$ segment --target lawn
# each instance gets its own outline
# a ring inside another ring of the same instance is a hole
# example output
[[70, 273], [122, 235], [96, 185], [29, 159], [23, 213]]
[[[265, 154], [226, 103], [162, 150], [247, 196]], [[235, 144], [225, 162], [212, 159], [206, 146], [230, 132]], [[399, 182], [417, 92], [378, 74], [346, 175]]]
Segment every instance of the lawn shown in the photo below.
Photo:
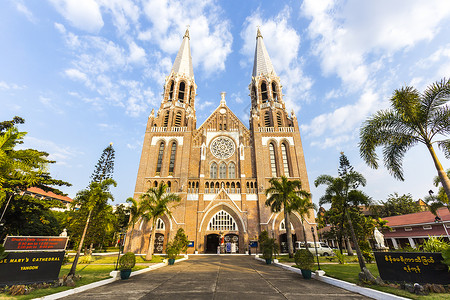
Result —
[[[338, 263], [337, 257], [335, 256], [319, 256], [319, 262], [320, 264], [325, 263]], [[280, 255], [276, 257], [279, 259], [279, 262], [290, 262], [294, 263], [294, 258], [289, 258], [289, 256], [287, 255]], [[348, 263], [358, 263], [358, 260], [356, 255], [352, 256], [344, 256], [345, 262]], [[316, 264], [317, 262], [317, 258], [315, 256], [314, 260]]]
[[[92, 255], [91, 257], [90, 264], [116, 264], [118, 255], [114, 255], [100, 256]], [[163, 256], [157, 255], [159, 256], [154, 255], [151, 260], [147, 261], [146, 259], [145, 261], [145, 255], [140, 255], [136, 256], [136, 264], [147, 263], [147, 264], [152, 263], [158, 263], [162, 262], [165, 257]], [[79, 263], [80, 264], [82, 264], [87, 263], [83, 256], [80, 256]], [[70, 256], [68, 262], [71, 263], [73, 262], [74, 258], [73, 256]]]
[[[327, 276], [357, 284], [358, 280], [358, 274], [360, 271], [359, 264], [345, 264], [341, 265], [337, 264], [328, 264], [324, 265], [321, 265], [321, 269], [325, 271]], [[450, 299], [450, 293], [438, 294], [432, 293], [426, 296], [418, 296], [403, 290], [390, 287], [372, 286], [374, 285], [366, 285], [366, 287], [397, 295], [400, 296], [415, 299], [425, 299], [429, 300], [440, 299]], [[367, 267], [375, 277], [379, 275], [378, 270], [376, 264], [366, 264]]]

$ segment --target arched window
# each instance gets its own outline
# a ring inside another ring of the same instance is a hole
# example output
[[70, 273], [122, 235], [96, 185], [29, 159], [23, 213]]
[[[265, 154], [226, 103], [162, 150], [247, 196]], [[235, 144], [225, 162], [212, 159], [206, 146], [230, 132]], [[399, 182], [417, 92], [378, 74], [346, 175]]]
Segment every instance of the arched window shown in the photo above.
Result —
[[168, 180], [167, 185], [166, 192], [169, 193], [171, 192], [171, 182], [169, 181]]
[[194, 99], [195, 94], [194, 87], [192, 84], [190, 87], [190, 103], [192, 103]]
[[252, 89], [252, 94], [251, 96], [253, 101], [256, 103], [257, 99], [257, 95], [255, 86], [253, 84]]
[[165, 146], [164, 142], [161, 142], [159, 149], [157, 163], [156, 169], [156, 173], [159, 175], [161, 171], [162, 162], [164, 150], [164, 146]]
[[175, 142], [173, 142], [171, 147], [171, 151], [169, 167], [169, 175], [173, 175], [174, 170], [174, 166], [176, 154], [176, 148], [177, 146]]
[[273, 100], [276, 102], [278, 102], [277, 91], [277, 86], [275, 82], [272, 82], [272, 92]]
[[231, 162], [228, 167], [228, 178], [236, 178], [235, 171], [235, 164], [232, 162]]
[[[283, 219], [280, 223], [279, 231], [280, 230], [286, 230], [285, 221], [285, 219]], [[294, 229], [293, 225], [292, 224], [291, 222], [290, 224], [292, 232]]]
[[167, 127], [168, 126], [169, 116], [169, 111], [167, 111], [164, 117], [163, 126], [163, 127]]
[[184, 102], [185, 88], [185, 84], [184, 82], [180, 82], [179, 87], [178, 95], [178, 99], [180, 102]]
[[227, 178], [226, 175], [226, 165], [223, 161], [220, 165], [219, 170], [219, 178]]
[[282, 124], [282, 117], [281, 112], [278, 112], [277, 115], [277, 121], [278, 127], [283, 127]]
[[213, 162], [210, 167], [210, 178], [217, 178], [217, 164], [214, 162]]
[[289, 169], [288, 157], [287, 153], [287, 149], [286, 144], [282, 143], [281, 145], [282, 157], [283, 163], [284, 175], [287, 177], [289, 177], [290, 174]]
[[273, 143], [270, 143], [269, 146], [269, 155], [271, 167], [271, 171], [272, 177], [277, 177], [277, 170], [275, 154], [275, 149]]
[[181, 111], [178, 111], [175, 118], [174, 127], [181, 127], [181, 123], [182, 115]]
[[154, 181], [153, 186], [153, 187], [157, 187], [158, 185], [157, 181]]
[[237, 231], [238, 227], [234, 219], [230, 214], [223, 210], [221, 210], [212, 217], [208, 225], [207, 231], [208, 230], [224, 230]]
[[262, 101], [265, 102], [266, 102], [268, 98], [267, 91], [267, 86], [265, 82], [262, 82], [261, 87], [261, 91]]
[[165, 229], [165, 225], [164, 221], [160, 218], [158, 218], [156, 224], [156, 230], [163, 230]]
[[174, 86], [174, 82], [172, 80], [170, 84], [169, 95], [169, 101], [172, 101], [173, 97]]
[[269, 112], [266, 112], [264, 116], [264, 119], [265, 127], [271, 127], [270, 116]]
[[209, 182], [206, 182], [205, 185], [205, 193], [209, 193]]

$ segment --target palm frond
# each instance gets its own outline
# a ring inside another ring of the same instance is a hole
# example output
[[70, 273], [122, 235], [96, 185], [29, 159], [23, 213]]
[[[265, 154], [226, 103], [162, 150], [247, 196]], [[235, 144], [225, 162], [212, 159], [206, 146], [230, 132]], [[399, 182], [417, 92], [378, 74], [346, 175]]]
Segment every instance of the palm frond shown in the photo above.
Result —
[[425, 115], [426, 119], [429, 119], [429, 115], [441, 106], [447, 103], [450, 99], [450, 79], [443, 78], [441, 81], [438, 81], [428, 86], [423, 93], [421, 97], [421, 112]]
[[438, 146], [443, 152], [446, 158], [449, 159], [450, 159], [450, 139], [445, 139], [447, 140], [439, 141], [437, 142]]

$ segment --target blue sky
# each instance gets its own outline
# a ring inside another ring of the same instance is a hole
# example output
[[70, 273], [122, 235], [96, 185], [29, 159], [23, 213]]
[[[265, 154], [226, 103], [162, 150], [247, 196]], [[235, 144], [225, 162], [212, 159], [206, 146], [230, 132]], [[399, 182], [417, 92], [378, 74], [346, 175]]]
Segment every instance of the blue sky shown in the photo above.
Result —
[[[191, 47], [197, 91], [196, 105], [197, 125], [201, 124], [219, 104], [221, 91], [225, 91], [228, 105], [247, 127], [250, 103], [248, 87], [251, 77], [257, 25], [259, 25], [275, 69], [282, 81], [284, 97], [289, 110], [294, 109], [299, 120], [309, 179], [314, 202], [318, 201], [324, 189], [313, 187], [313, 180], [320, 174], [337, 175], [339, 152], [344, 151], [357, 171], [363, 173], [369, 183], [363, 190], [375, 200], [385, 200], [390, 193], [411, 193], [415, 199], [426, 196], [436, 173], [432, 160], [423, 144], [413, 148], [404, 158], [405, 182], [392, 178], [384, 167], [374, 170], [366, 166], [359, 156], [357, 144], [361, 123], [372, 113], [388, 106], [388, 100], [394, 89], [409, 84], [422, 90], [430, 83], [450, 76], [450, 1], [415, 0], [339, 1], [242, 1], [84, 0], [10, 1], [0, 2], [0, 120], [7, 120], [18, 114], [27, 121], [20, 129], [28, 132], [24, 146], [49, 152], [57, 163], [49, 169], [54, 177], [71, 182], [74, 186], [63, 189], [72, 197], [88, 184], [90, 175], [103, 149], [112, 141], [116, 151], [115, 176], [119, 186], [112, 190], [117, 204], [133, 194], [147, 117], [153, 108], [159, 109], [164, 79], [169, 73], [182, 40], [186, 25], [190, 25]], [[439, 150], [438, 155], [445, 169], [450, 167], [449, 162]]]

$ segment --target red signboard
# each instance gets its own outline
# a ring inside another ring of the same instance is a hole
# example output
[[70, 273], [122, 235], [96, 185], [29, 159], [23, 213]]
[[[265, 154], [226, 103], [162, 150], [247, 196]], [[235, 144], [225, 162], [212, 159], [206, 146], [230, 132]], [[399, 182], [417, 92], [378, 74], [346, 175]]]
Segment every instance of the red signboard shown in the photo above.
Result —
[[40, 250], [38, 251], [47, 250], [65, 250], [68, 241], [68, 237], [50, 236], [7, 236], [5, 240], [4, 245], [6, 251], [33, 251]]

